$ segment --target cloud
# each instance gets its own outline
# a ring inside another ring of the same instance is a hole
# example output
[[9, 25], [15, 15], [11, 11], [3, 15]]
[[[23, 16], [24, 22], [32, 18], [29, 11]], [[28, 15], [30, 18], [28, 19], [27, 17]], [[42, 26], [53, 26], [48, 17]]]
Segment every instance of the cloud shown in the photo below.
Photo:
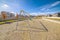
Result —
[[35, 16], [40, 15], [44, 15], [56, 13], [57, 12], [37, 12], [33, 13], [31, 13], [29, 14]]
[[44, 5], [40, 10], [45, 11], [51, 10], [49, 9], [53, 7], [54, 7], [60, 4], [60, 1], [57, 1], [51, 4]]
[[45, 10], [47, 8], [43, 8], [40, 10]]
[[36, 8], [33, 10], [40, 10], [37, 12], [31, 13], [31, 15], [37, 15], [46, 14], [50, 14], [55, 13], [60, 10], [54, 11], [54, 8], [57, 9], [54, 7], [60, 4], [60, 1], [56, 1], [56, 2], [49, 4], [44, 5]]
[[6, 4], [4, 4], [0, 7], [4, 8], [8, 8], [9, 6]]
[[30, 15], [35, 15], [33, 16], [41, 15], [45, 15], [45, 13], [43, 12], [36, 12], [34, 13], [30, 13]]
[[35, 15], [36, 17], [37, 13], [30, 13], [30, 15]]
[[9, 12], [12, 13], [16, 13], [14, 12]]
[[60, 1], [57, 1], [52, 4], [51, 5], [52, 7], [57, 5], [60, 4]]

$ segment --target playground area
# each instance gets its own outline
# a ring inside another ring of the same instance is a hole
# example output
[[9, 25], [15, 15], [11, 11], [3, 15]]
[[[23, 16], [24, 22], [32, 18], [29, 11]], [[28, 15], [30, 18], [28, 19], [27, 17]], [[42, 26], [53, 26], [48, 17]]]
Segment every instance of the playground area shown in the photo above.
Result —
[[[59, 29], [60, 31], [59, 27], [60, 29], [60, 24], [55, 23], [44, 20], [40, 19], [34, 19], [30, 20], [26, 20], [22, 21], [14, 22], [10, 24], [6, 24], [0, 25], [0, 40], [60, 40], [60, 33]], [[53, 24], [53, 25], [52, 26], [52, 24]]]

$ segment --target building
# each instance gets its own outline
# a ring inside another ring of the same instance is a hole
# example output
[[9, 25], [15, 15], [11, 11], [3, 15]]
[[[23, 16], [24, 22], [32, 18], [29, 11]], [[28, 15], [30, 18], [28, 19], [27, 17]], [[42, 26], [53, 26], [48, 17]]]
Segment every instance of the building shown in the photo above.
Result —
[[5, 11], [1, 11], [1, 15], [4, 14], [6, 15], [6, 19], [15, 19], [15, 17], [14, 13], [7, 12]]
[[7, 12], [6, 15], [7, 13], [7, 19], [14, 19], [15, 17], [14, 13]]
[[60, 17], [60, 12], [58, 13], [56, 13], [51, 16], [53, 17]]
[[2, 17], [0, 13], [0, 22], [2, 19]]
[[48, 14], [47, 17], [52, 17], [52, 15], [50, 14]]

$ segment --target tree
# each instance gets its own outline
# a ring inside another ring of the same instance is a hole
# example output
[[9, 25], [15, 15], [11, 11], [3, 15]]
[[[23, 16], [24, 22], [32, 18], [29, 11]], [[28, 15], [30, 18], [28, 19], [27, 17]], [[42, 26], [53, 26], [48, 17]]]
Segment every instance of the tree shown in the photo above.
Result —
[[19, 15], [17, 13], [16, 15], [16, 19], [18, 19]]
[[2, 19], [5, 20], [7, 17], [6, 13], [2, 12], [1, 15], [2, 15]]

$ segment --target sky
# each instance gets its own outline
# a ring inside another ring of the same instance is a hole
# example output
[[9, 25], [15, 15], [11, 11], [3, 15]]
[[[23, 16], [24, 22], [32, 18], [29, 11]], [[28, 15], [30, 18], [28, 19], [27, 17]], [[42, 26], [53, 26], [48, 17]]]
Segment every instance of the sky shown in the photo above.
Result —
[[60, 1], [58, 0], [0, 0], [0, 12], [3, 11], [12, 12], [16, 14], [16, 13], [20, 13], [20, 10], [23, 10], [31, 14], [32, 15], [37, 15], [46, 14], [50, 14], [58, 12], [60, 12]]

